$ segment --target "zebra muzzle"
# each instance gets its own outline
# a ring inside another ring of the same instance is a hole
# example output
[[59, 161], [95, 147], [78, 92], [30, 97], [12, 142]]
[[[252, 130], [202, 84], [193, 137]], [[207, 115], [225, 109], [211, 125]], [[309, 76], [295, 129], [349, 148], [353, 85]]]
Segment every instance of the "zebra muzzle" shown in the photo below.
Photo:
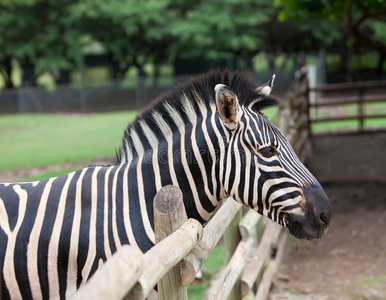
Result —
[[320, 184], [316, 184], [303, 188], [305, 203], [303, 210], [303, 214], [292, 214], [288, 215], [287, 226], [291, 234], [297, 238], [310, 240], [320, 238], [325, 234], [330, 224], [332, 214], [331, 207], [328, 198]]

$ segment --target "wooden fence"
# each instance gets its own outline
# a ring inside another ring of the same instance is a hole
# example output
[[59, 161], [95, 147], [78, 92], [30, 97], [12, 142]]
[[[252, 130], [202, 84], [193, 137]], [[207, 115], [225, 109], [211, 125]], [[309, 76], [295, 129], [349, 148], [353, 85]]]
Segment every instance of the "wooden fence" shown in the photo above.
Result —
[[126, 245], [119, 249], [87, 283], [72, 298], [73, 300], [82, 299], [142, 299], [154, 297], [154, 288], [157, 284], [158, 299], [169, 300], [175, 300], [187, 299], [187, 286], [191, 284], [212, 250], [223, 236], [229, 263], [213, 278], [209, 287], [206, 292], [204, 299], [266, 299], [283, 254], [287, 238], [281, 227], [272, 221], [266, 220], [254, 211], [250, 210], [242, 217], [241, 205], [230, 199], [225, 201], [205, 227], [193, 219], [187, 219], [182, 199], [182, 192], [176, 186], [166, 186], [156, 195], [154, 203], [154, 214], [156, 245], [144, 254], [133, 247]]
[[[299, 77], [292, 90], [288, 93], [287, 98], [279, 114], [279, 126], [290, 142], [302, 162], [305, 162], [312, 152], [312, 148], [311, 137], [338, 135], [339, 134], [351, 134], [386, 131], [386, 121], [377, 127], [371, 128], [366, 126], [365, 120], [378, 119], [386, 119], [386, 81], [342, 83], [321, 85], [316, 87], [310, 88], [306, 72], [299, 73]], [[349, 120], [357, 120], [357, 126], [350, 124], [350, 127], [342, 130], [332, 129], [328, 131], [324, 130], [313, 131], [314, 124], [320, 123], [346, 121]], [[371, 107], [372, 111], [368, 109], [370, 104], [379, 103], [384, 104], [379, 107]], [[355, 106], [348, 109], [348, 105]]]
[[[343, 130], [335, 130], [324, 133], [317, 133], [316, 135], [323, 135], [357, 133], [372, 132], [386, 129], [384, 128], [370, 128], [365, 125], [366, 120], [379, 119], [386, 118], [386, 112], [385, 107], [381, 107], [381, 111], [375, 107], [371, 110], [371, 105], [375, 103], [386, 103], [386, 81], [377, 81], [373, 82], [357, 82], [329, 84], [321, 85], [308, 90], [316, 96], [314, 101], [309, 101], [310, 124], [322, 123], [336, 121], [345, 121], [356, 120], [357, 124], [356, 128], [351, 128]], [[352, 107], [351, 111], [347, 108], [351, 105]], [[324, 109], [324, 114], [320, 113]]]

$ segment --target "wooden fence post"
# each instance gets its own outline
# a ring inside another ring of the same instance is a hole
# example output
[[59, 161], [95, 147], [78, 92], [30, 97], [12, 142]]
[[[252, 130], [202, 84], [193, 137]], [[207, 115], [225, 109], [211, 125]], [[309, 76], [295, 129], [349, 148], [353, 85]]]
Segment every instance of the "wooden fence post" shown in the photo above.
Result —
[[[202, 237], [203, 231], [202, 225], [196, 219], [190, 219], [185, 222], [174, 232], [166, 238], [162, 240], [144, 254], [144, 266], [143, 271], [137, 283], [125, 298], [127, 300], [143, 300], [147, 297], [154, 287], [168, 272], [173, 274], [178, 273], [177, 278], [168, 277], [165, 282], [159, 284], [158, 289], [161, 295], [166, 295], [166, 299], [184, 299], [185, 292], [181, 290], [181, 280], [178, 275], [180, 273], [179, 268], [175, 271], [169, 272], [195, 247]], [[160, 218], [163, 225], [155, 224], [156, 228], [162, 226], [166, 231], [173, 232], [165, 227], [177, 228], [177, 225], [171, 223], [177, 220], [185, 218], [182, 208], [176, 204], [175, 198], [170, 195], [177, 195], [180, 201], [183, 196], [179, 197], [175, 187], [168, 187], [162, 189], [163, 193], [157, 194], [158, 198], [156, 202], [166, 200], [164, 204], [159, 207], [155, 204], [157, 211], [162, 212], [156, 218], [155, 223], [159, 223]], [[168, 295], [161, 290], [166, 288], [174, 297]], [[171, 218], [164, 215], [168, 210], [172, 213]], [[172, 293], [169, 288], [173, 289]]]
[[[226, 261], [228, 264], [233, 255], [241, 240], [241, 236], [238, 225], [242, 217], [242, 210], [239, 210], [226, 230], [224, 234], [224, 238], [225, 256]], [[240, 297], [241, 285], [240, 281], [241, 279], [241, 275], [236, 281], [228, 298], [229, 299], [236, 299]]]
[[[174, 232], [187, 220], [187, 216], [185, 210], [183, 202], [183, 195], [179, 188], [175, 186], [165, 186], [157, 194], [154, 200], [154, 220], [156, 244]], [[187, 299], [187, 288], [183, 286], [181, 282], [180, 263], [179, 263], [174, 267], [162, 278], [158, 284], [158, 299], [161, 300], [173, 300], [171, 299], [182, 300]]]

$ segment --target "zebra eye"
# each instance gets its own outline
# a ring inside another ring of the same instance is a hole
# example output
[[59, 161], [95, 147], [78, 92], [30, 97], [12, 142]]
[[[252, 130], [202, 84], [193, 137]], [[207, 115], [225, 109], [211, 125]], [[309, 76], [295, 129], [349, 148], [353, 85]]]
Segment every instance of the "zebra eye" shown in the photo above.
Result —
[[277, 152], [275, 148], [276, 147], [270, 146], [266, 146], [268, 147], [265, 147], [261, 149], [259, 149], [259, 151], [262, 155], [263, 156], [266, 158], [270, 158], [275, 155], [277, 154]]

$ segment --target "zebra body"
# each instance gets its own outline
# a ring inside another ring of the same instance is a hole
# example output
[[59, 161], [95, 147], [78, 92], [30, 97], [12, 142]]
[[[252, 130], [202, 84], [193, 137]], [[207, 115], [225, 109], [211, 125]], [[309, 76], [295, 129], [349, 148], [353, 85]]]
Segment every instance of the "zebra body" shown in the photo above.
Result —
[[309, 239], [321, 237], [327, 229], [331, 215], [328, 199], [317, 181], [299, 161], [288, 143], [280, 132], [259, 110], [276, 102], [268, 96], [272, 86], [272, 81], [260, 87], [250, 77], [237, 72], [231, 80], [228, 73], [213, 72], [163, 95], [126, 128], [117, 165], [107, 167], [93, 166], [60, 177], [29, 183], [12, 183], [0, 184], [0, 262], [3, 270], [2, 283], [2, 299], [49, 299], [65, 298], [71, 296], [122, 244], [131, 244], [145, 252], [154, 245], [153, 200], [156, 193], [162, 186], [173, 184], [181, 188], [188, 217], [196, 219], [203, 223], [209, 219], [220, 200], [229, 196], [284, 226], [296, 237]]

